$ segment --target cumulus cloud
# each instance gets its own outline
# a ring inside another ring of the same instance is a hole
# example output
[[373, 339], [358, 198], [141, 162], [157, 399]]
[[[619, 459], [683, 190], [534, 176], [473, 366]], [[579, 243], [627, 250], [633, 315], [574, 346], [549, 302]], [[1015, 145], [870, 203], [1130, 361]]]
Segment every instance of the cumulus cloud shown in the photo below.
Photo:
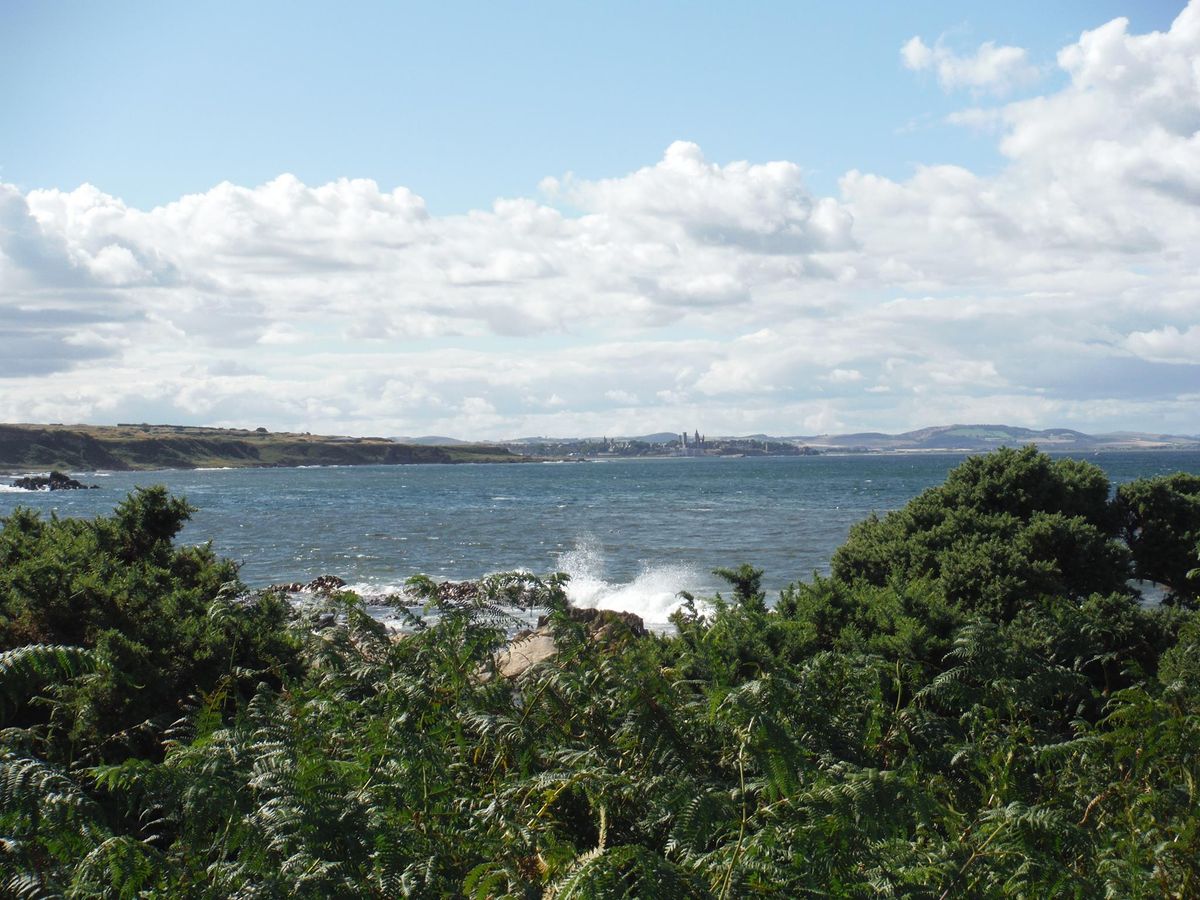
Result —
[[1193, 325], [1182, 331], [1174, 326], [1144, 331], [1137, 331], [1130, 334], [1125, 343], [1129, 350], [1140, 357], [1155, 362], [1178, 363], [1200, 367], [1200, 325]]
[[920, 36], [914, 36], [902, 46], [900, 53], [903, 64], [912, 71], [934, 70], [941, 88], [948, 91], [964, 88], [977, 92], [1006, 93], [1014, 88], [1032, 83], [1039, 78], [1038, 68], [1030, 63], [1026, 49], [1014, 46], [998, 46], [990, 41], [984, 42], [971, 54], [958, 54], [949, 49], [941, 37], [932, 47], [926, 44]]
[[850, 216], [831, 198], [813, 198], [805, 188], [800, 166], [786, 161], [755, 165], [742, 161], [723, 166], [709, 162], [696, 144], [679, 140], [670, 146], [659, 163], [620, 178], [592, 182], [545, 180], [542, 188], [553, 196], [561, 195], [580, 208], [618, 218], [627, 223], [653, 223], [657, 229], [668, 223], [701, 243], [723, 247], [739, 246], [758, 252], [794, 253], [846, 249], [852, 245]]
[[[798, 162], [715, 162], [693, 144], [678, 141], [645, 168], [607, 179], [547, 178], [537, 198], [506, 198], [464, 215], [434, 216], [413, 192], [352, 178], [312, 187], [287, 174], [259, 186], [222, 185], [150, 210], [136, 209], [94, 187], [31, 191], [0, 187], [0, 420], [181, 420], [346, 433], [445, 433], [477, 438], [531, 434], [630, 434], [691, 423], [708, 433], [893, 428], [976, 419], [1030, 424], [1194, 430], [1195, 397], [1200, 394], [1200, 279], [1193, 246], [1200, 231], [1200, 77], [1200, 2], [1192, 2], [1167, 32], [1136, 35], [1122, 19], [1085, 33], [1057, 55], [1066, 84], [1049, 94], [973, 110], [961, 120], [989, 123], [1007, 163], [992, 175], [950, 165], [921, 166], [904, 180], [851, 170], [831, 198], [812, 194]], [[961, 58], [918, 40], [905, 46], [905, 62], [958, 86], [991, 91], [1020, 70], [1000, 47]]]

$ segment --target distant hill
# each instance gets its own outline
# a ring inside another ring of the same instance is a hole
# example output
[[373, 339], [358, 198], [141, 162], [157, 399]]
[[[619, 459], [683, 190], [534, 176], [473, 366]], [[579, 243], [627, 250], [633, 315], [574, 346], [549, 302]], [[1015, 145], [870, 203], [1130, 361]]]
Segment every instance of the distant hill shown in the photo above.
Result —
[[397, 443], [425, 446], [457, 446], [468, 445], [472, 442], [465, 441], [447, 436], [428, 435], [415, 437], [399, 436], [388, 438]]
[[678, 440], [681, 434], [677, 432], [658, 432], [655, 433], [619, 439], [626, 440], [638, 441], [649, 444], [663, 444]]
[[423, 446], [399, 443], [382, 437], [361, 438], [290, 433], [165, 425], [133, 424], [113, 426], [0, 424], [0, 471], [85, 470], [136, 470], [166, 468], [248, 467], [290, 467], [308, 465], [434, 464], [522, 461], [524, 457], [495, 446], [458, 443], [453, 446]]
[[[506, 445], [536, 444], [540, 445], [577, 443], [589, 441], [601, 441], [604, 436], [598, 435], [590, 436], [560, 437], [524, 437], [505, 440], [499, 443]], [[649, 434], [631, 436], [627, 435], [612, 434], [606, 435], [610, 440], [639, 442], [647, 444], [666, 444], [680, 440], [680, 432], [657, 432]], [[766, 436], [757, 436], [761, 438]]]
[[[1101, 450], [1163, 449], [1200, 449], [1200, 437], [1136, 432], [1117, 432], [1093, 435], [1067, 428], [1034, 429], [998, 424], [956, 424], [927, 427], [902, 433], [864, 432], [841, 434], [774, 436], [760, 433], [744, 435], [706, 435], [709, 442], [736, 441], [788, 442], [826, 452], [982, 451], [1003, 446], [1017, 446], [1032, 443], [1047, 451], [1091, 452]], [[601, 441], [600, 436], [551, 438], [533, 437], [503, 441], [506, 446], [548, 447]], [[658, 432], [636, 436], [608, 435], [611, 440], [641, 442], [647, 444], [668, 444], [679, 442], [679, 432]]]
[[[984, 451], [1002, 446], [1018, 446], [1032, 443], [1047, 451], [1093, 452], [1103, 450], [1200, 449], [1200, 437], [1140, 432], [1117, 432], [1093, 435], [1067, 428], [1034, 429], [998, 424], [955, 424], [927, 427], [902, 433], [864, 432], [841, 434], [774, 436], [760, 433], [744, 435], [706, 435], [709, 442], [730, 441], [788, 442], [826, 452]], [[531, 437], [503, 441], [509, 447], [529, 446], [542, 448], [600, 441], [600, 436], [551, 438]], [[635, 436], [608, 435], [611, 440], [641, 442], [647, 444], [666, 444], [679, 442], [679, 434], [675, 432], [658, 432]]]
[[1092, 435], [1069, 429], [1057, 428], [1037, 430], [1014, 426], [983, 424], [967, 425], [958, 424], [925, 428], [898, 434], [872, 432], [832, 435], [793, 436], [787, 439], [819, 449], [849, 451], [988, 450], [1004, 445], [1013, 446], [1032, 443], [1044, 450], [1086, 451], [1130, 449], [1200, 449], [1200, 438], [1195, 437], [1132, 432]]

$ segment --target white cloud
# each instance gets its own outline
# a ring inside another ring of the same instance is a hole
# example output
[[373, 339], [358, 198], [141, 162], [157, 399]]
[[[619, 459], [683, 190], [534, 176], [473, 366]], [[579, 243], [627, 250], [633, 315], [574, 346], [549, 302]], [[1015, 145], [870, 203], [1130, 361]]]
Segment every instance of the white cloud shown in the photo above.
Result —
[[823, 378], [833, 384], [851, 384], [862, 381], [864, 377], [861, 372], [855, 369], [850, 369], [834, 368]]
[[990, 41], [982, 43], [971, 55], [960, 55], [947, 48], [941, 38], [931, 48], [918, 36], [914, 36], [901, 47], [901, 58], [906, 68], [915, 71], [934, 70], [942, 89], [949, 91], [961, 88], [1003, 94], [1017, 87], [1033, 83], [1039, 76], [1038, 69], [1030, 63], [1026, 49], [1013, 46], [998, 46]]
[[670, 146], [659, 163], [619, 178], [583, 183], [572, 178], [544, 186], [583, 209], [606, 215], [628, 227], [648, 226], [687, 236], [702, 246], [741, 247], [762, 253], [799, 253], [848, 249], [852, 246], [850, 215], [832, 198], [813, 198], [805, 188], [800, 167], [788, 161], [755, 165], [739, 161], [723, 167], [707, 161], [698, 145], [679, 140]]
[[[187, 420], [345, 433], [446, 433], [470, 437], [643, 433], [692, 423], [709, 434], [904, 427], [972, 419], [1192, 431], [1200, 378], [1200, 280], [1194, 248], [1200, 229], [1200, 3], [1192, 2], [1167, 33], [1131, 34], [1123, 19], [1084, 34], [1057, 56], [1067, 83], [1050, 94], [979, 109], [963, 118], [992, 127], [1006, 164], [990, 175], [951, 165], [924, 165], [903, 181], [855, 170], [843, 176], [838, 197], [813, 196], [797, 162], [712, 162], [693, 144], [675, 143], [653, 165], [595, 182], [566, 175], [544, 181], [542, 198], [509, 198], [465, 215], [434, 216], [414, 193], [349, 178], [311, 187], [286, 174], [256, 188], [224, 184], [151, 210], [138, 210], [88, 184], [72, 191], [0, 191], [0, 421]], [[941, 72], [940, 48], [917, 41], [904, 50], [912, 66]]]
[[1200, 325], [1193, 325], [1182, 331], [1174, 326], [1169, 326], [1159, 329], [1132, 332], [1126, 340], [1124, 345], [1132, 352], [1145, 359], [1158, 362], [1187, 364], [1200, 367]]
[[637, 395], [627, 390], [616, 389], [604, 391], [604, 398], [617, 404], [628, 406], [632, 406], [638, 404], [638, 399]]

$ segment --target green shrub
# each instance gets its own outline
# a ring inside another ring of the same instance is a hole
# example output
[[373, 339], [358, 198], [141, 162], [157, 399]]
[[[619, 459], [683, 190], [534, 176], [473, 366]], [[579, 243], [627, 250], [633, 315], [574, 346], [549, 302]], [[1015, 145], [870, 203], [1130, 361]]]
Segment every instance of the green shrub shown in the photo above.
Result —
[[[48, 518], [20, 508], [0, 523], [0, 651], [28, 644], [69, 645], [97, 650], [106, 665], [101, 673], [63, 685], [52, 713], [59, 737], [105, 758], [118, 758], [128, 752], [147, 752], [157, 745], [156, 733], [179, 716], [188, 698], [230, 689], [239, 670], [273, 671], [276, 677], [295, 666], [295, 644], [281, 627], [291, 610], [281, 597], [244, 598], [235, 564], [217, 557], [209, 546], [177, 547], [173, 541], [192, 511], [185, 501], [169, 497], [164, 487], [135, 490], [110, 516], [88, 520]], [[26, 721], [43, 720], [49, 713], [43, 708], [26, 708]]]

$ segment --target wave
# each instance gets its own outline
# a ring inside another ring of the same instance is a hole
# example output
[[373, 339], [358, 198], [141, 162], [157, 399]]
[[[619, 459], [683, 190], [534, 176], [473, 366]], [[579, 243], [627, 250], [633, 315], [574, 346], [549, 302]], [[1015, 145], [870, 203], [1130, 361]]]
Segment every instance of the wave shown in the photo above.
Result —
[[[610, 580], [606, 575], [606, 559], [601, 543], [591, 536], [577, 540], [574, 547], [559, 556], [557, 569], [570, 576], [565, 590], [572, 606], [631, 612], [641, 617], [647, 627], [658, 632], [672, 629], [668, 617], [684, 603], [679, 594], [680, 590], [698, 594], [708, 591], [709, 585], [703, 574], [690, 565], [670, 563], [646, 565], [629, 581]], [[355, 581], [344, 586], [365, 599], [369, 613], [394, 627], [400, 618], [394, 610], [377, 602], [385, 596], [407, 594], [404, 582], [370, 581]], [[533, 625], [538, 611], [513, 609], [513, 613]], [[703, 604], [697, 601], [697, 605], [703, 612]]]
[[669, 616], [685, 602], [677, 594], [682, 590], [696, 592], [703, 589], [704, 577], [691, 566], [680, 564], [645, 565], [632, 580], [624, 583], [605, 579], [605, 559], [602, 547], [594, 538], [579, 539], [574, 548], [560, 555], [558, 568], [570, 576], [567, 586], [568, 599], [576, 607], [609, 609], [636, 613], [649, 627], [659, 631], [669, 627]]

